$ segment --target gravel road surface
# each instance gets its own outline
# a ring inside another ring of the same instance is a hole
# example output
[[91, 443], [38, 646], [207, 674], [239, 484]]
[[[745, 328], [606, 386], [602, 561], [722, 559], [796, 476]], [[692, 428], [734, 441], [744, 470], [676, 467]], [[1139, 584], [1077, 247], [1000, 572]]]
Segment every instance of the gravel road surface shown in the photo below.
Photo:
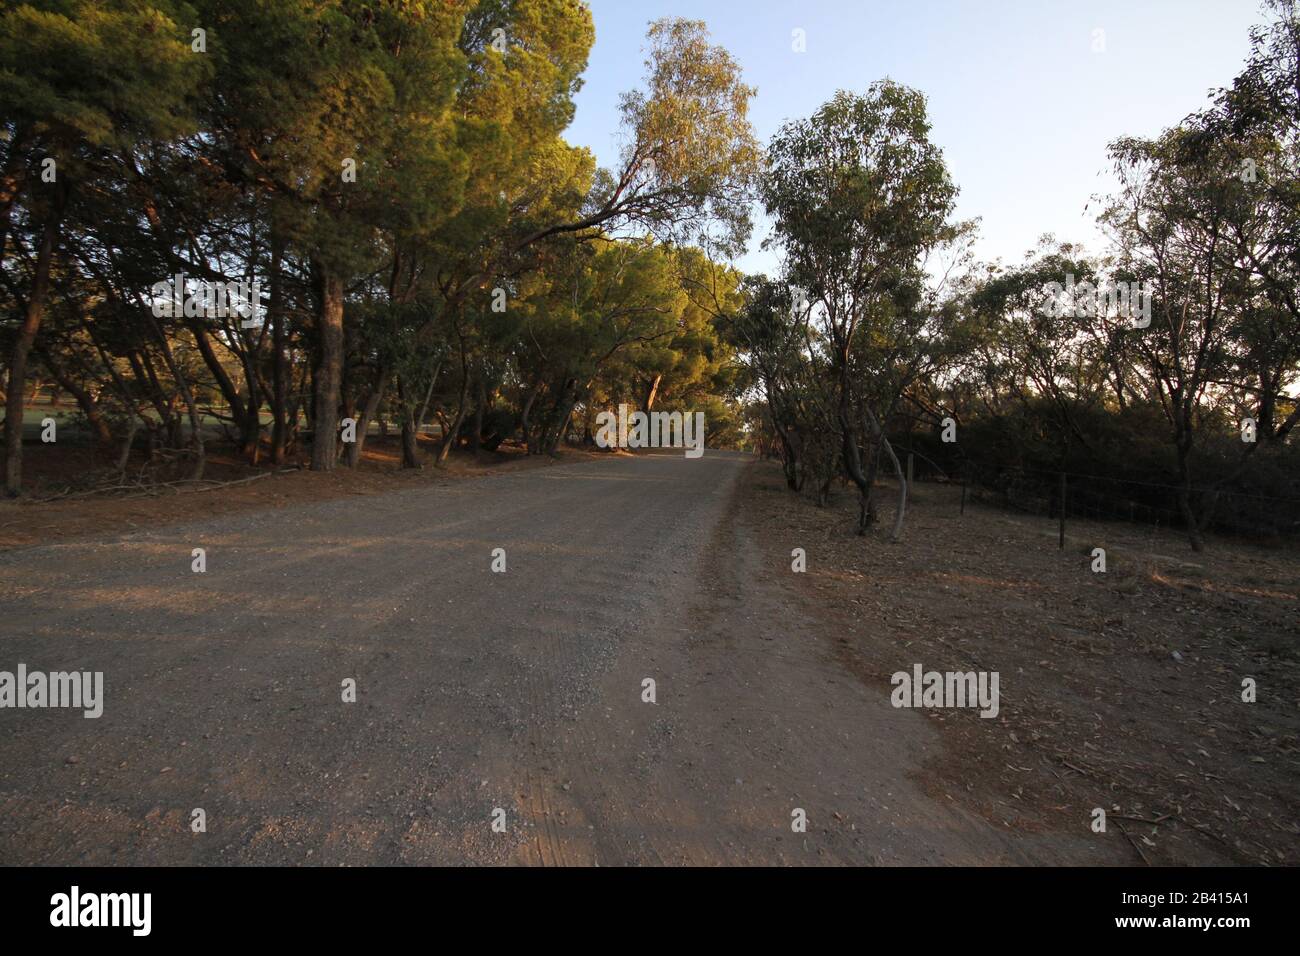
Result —
[[[191, 864], [898, 864], [1090, 861], [1089, 841], [1006, 832], [957, 808], [918, 779], [920, 763], [940, 743], [922, 714], [890, 707], [887, 687], [867, 688], [839, 665], [817, 623], [793, 609], [789, 553], [763, 547], [735, 497], [736, 480], [751, 458], [712, 451], [696, 461], [668, 452], [542, 468], [390, 493], [235, 515], [198, 524], [37, 547], [0, 554], [0, 670], [103, 672], [103, 715], [92, 720], [71, 709], [0, 709], [0, 863]], [[191, 570], [195, 548], [205, 549], [206, 572]], [[505, 573], [491, 570], [497, 548], [505, 549]], [[806, 833], [791, 829], [797, 810], [807, 815]], [[355, 703], [343, 700], [348, 680], [355, 681]]]

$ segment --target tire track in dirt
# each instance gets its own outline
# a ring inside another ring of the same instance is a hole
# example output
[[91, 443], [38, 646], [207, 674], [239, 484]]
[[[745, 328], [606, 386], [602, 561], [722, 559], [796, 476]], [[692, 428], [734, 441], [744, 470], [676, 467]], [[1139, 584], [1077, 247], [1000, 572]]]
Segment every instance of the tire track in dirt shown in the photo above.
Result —
[[[920, 717], [895, 711], [836, 662], [820, 625], [789, 602], [788, 558], [749, 525], [735, 486], [749, 458], [710, 452], [697, 461], [660, 453], [524, 471], [483, 480], [227, 517], [154, 533], [27, 549], [0, 557], [0, 626], [8, 664], [106, 672], [106, 715], [92, 722], [62, 712], [0, 711], [0, 862], [105, 863], [524, 863], [533, 865], [1009, 861], [1018, 857], [1001, 835], [927, 798], [909, 780], [933, 744]], [[191, 835], [184, 821], [197, 805], [208, 810], [209, 833]], [[206, 575], [189, 572], [191, 546], [209, 547]], [[796, 805], [809, 811], [808, 834], [792, 834], [789, 814]], [[505, 835], [490, 829], [496, 806], [512, 809]], [[357, 679], [358, 702], [342, 704], [339, 681]], [[507, 550], [507, 574], [488, 568], [496, 546]], [[657, 703], [640, 700], [645, 677], [657, 680]]]

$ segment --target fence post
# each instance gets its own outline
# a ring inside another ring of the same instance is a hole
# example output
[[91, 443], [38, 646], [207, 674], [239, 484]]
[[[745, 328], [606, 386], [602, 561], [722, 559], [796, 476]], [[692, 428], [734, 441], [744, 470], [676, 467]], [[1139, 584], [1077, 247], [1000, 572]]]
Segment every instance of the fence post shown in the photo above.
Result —
[[1063, 550], [1065, 546], [1067, 479], [1066, 473], [1062, 472], [1060, 476], [1059, 519], [1059, 548]]
[[961, 492], [960, 515], [964, 515], [967, 495], [967, 480], [964, 473], [961, 480]]

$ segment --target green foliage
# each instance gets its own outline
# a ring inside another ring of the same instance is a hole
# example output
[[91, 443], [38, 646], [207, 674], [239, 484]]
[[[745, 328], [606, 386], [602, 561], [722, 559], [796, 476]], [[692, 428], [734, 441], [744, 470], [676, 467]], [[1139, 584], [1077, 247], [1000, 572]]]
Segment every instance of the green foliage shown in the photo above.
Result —
[[[708, 414], [712, 439], [779, 451], [791, 482], [824, 500], [842, 475], [860, 488], [864, 528], [876, 511], [870, 490], [895, 441], [932, 433], [946, 416], [1000, 457], [1235, 485], [1282, 472], [1300, 417], [1300, 135], [1297, 110], [1300, 29], [1293, 0], [1272, 0], [1241, 73], [1186, 122], [1154, 138], [1120, 138], [1111, 146], [1120, 185], [1102, 215], [1114, 242], [1104, 256], [1047, 243], [1016, 267], [972, 265], [963, 247], [972, 227], [951, 219], [957, 191], [932, 136], [924, 94], [889, 80], [834, 96], [811, 116], [784, 124], [764, 150], [749, 124], [750, 88], [737, 61], [694, 19], [656, 20], [646, 34], [644, 82], [619, 100], [624, 148], [613, 170], [564, 139], [595, 35], [591, 11], [577, 0], [434, 0], [386, 4], [341, 0], [41, 1], [8, 4], [0, 14], [0, 333], [10, 365], [25, 356], [81, 394], [82, 414], [103, 440], [142, 424], [155, 446], [186, 444], [185, 425], [212, 411], [255, 458], [268, 406], [276, 419], [273, 457], [286, 457], [303, 423], [330, 434], [337, 415], [366, 409], [402, 419], [407, 439], [426, 408], [454, 439], [491, 446], [517, 435], [541, 452], [587, 430], [596, 410], [619, 403]], [[229, 316], [153, 316], [150, 288], [177, 272], [208, 280], [261, 279], [260, 325]], [[1136, 329], [1114, 316], [1044, 310], [1044, 289], [1069, 277], [1150, 285], [1151, 326]], [[746, 277], [724, 263], [747, 241], [755, 198], [772, 218], [782, 275]], [[1242, 417], [1259, 422], [1258, 445], [1233, 444]], [[40, 178], [44, 158], [58, 161], [57, 184]], [[315, 467], [333, 461], [322, 440]]]

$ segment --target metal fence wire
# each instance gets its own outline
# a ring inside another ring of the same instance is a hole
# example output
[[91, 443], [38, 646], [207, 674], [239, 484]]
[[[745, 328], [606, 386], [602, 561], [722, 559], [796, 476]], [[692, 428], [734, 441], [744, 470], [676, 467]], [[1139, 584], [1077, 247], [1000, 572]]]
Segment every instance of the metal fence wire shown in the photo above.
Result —
[[[949, 476], [937, 471], [923, 470], [915, 477], [962, 483], [964, 500], [1054, 520], [1074, 518], [1130, 523], [1184, 530], [1187, 524], [1179, 503], [1180, 486], [1176, 485], [1080, 473], [1058, 471], [963, 459]], [[1194, 487], [1188, 497], [1202, 531], [1267, 544], [1300, 543], [1300, 498], [1271, 497], [1214, 488]]]

